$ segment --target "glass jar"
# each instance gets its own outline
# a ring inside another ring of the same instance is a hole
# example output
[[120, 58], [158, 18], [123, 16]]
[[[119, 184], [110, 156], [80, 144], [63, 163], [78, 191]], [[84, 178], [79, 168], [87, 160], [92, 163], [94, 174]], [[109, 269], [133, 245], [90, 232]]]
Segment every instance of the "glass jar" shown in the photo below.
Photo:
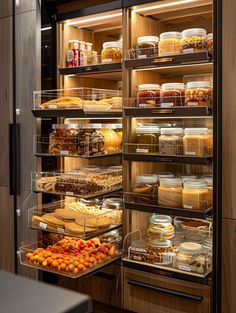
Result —
[[116, 209], [121, 210], [123, 207], [123, 199], [121, 198], [108, 198], [104, 200], [102, 206], [103, 208], [112, 209]]
[[108, 124], [102, 126], [101, 133], [103, 134], [105, 142], [105, 149], [106, 153], [120, 153], [122, 150], [122, 138], [121, 138], [116, 130], [120, 130], [122, 127], [122, 125], [120, 124]]
[[115, 230], [111, 231], [107, 233], [101, 235], [100, 238], [101, 243], [111, 243], [115, 241], [118, 243], [121, 243], [122, 239], [120, 234], [119, 231], [120, 230]]
[[172, 219], [170, 216], [164, 215], [159, 215], [154, 213], [150, 218], [149, 222], [149, 226], [147, 232], [148, 236], [153, 239], [157, 239], [161, 240], [168, 239], [172, 238], [174, 235], [174, 227], [172, 224]]
[[182, 179], [182, 183], [183, 183], [188, 180], [196, 180], [197, 178], [197, 176], [196, 175], [188, 174], [179, 174], [178, 176]]
[[184, 182], [184, 186], [182, 194], [182, 198], [183, 208], [193, 210], [199, 211], [203, 211], [204, 212], [208, 207], [207, 203], [208, 199], [208, 193], [207, 186], [204, 180], [198, 180], [192, 181], [188, 180]]
[[207, 199], [208, 207], [211, 208], [213, 204], [213, 177], [211, 176], [202, 176], [202, 178], [206, 183], [208, 192]]
[[77, 124], [54, 124], [52, 125], [53, 131], [49, 137], [49, 154], [58, 155], [58, 154], [65, 155], [77, 154], [77, 147], [78, 141], [77, 136], [79, 132], [79, 125]]
[[183, 129], [181, 128], [161, 128], [161, 135], [159, 138], [159, 154], [162, 155], [183, 155]]
[[206, 30], [201, 28], [193, 28], [191, 29], [187, 29], [182, 32], [181, 47], [181, 52], [185, 53], [189, 53], [196, 52], [206, 51], [207, 46], [206, 39]]
[[164, 178], [173, 178], [174, 176], [174, 174], [170, 172], [154, 172], [156, 173], [152, 173], [157, 176], [158, 183], [159, 185], [160, 180]]
[[122, 54], [122, 43], [119, 41], [114, 41], [112, 42], [107, 42], [103, 43], [102, 58], [102, 63], [108, 63], [117, 62], [121, 62]]
[[148, 174], [144, 174], [136, 176], [136, 183], [133, 192], [136, 194], [134, 198], [135, 202], [140, 203], [152, 204], [156, 204], [157, 200], [157, 179], [156, 175]]
[[211, 33], [206, 36], [207, 42], [207, 43], [208, 54], [211, 60], [213, 57], [213, 44], [214, 46], [213, 37], [213, 33]]
[[86, 43], [84, 41], [80, 41], [79, 43], [80, 55], [80, 65], [82, 66], [86, 66], [87, 64], [87, 56]]
[[[203, 268], [202, 264], [199, 260], [198, 258], [203, 249], [202, 245], [198, 243], [190, 242], [183, 242], [185, 243], [181, 243], [178, 247], [178, 251], [176, 257], [176, 267], [181, 270], [188, 271], [192, 271], [196, 272], [198, 268]], [[205, 263], [204, 259], [203, 262]]]
[[87, 62], [88, 64], [92, 64], [92, 48], [93, 44], [89, 42], [86, 42], [85, 45], [86, 45], [85, 48], [87, 52]]
[[180, 46], [181, 38], [182, 36], [180, 32], [165, 32], [161, 34], [160, 33], [159, 52], [159, 56], [165, 56], [179, 54], [180, 52]]
[[148, 261], [148, 252], [147, 254], [148, 248], [148, 242], [145, 240], [136, 240], [131, 243], [131, 245], [128, 250], [128, 258], [132, 260], [144, 262]]
[[107, 153], [106, 149], [105, 148], [105, 140], [104, 136], [101, 131], [102, 125], [100, 124], [82, 124], [80, 128], [80, 130], [78, 134], [78, 155], [85, 156], [90, 156], [101, 155]]
[[194, 81], [196, 82], [191, 82], [187, 83], [187, 87], [185, 91], [185, 105], [188, 106], [207, 106], [211, 108], [212, 107], [213, 99], [213, 90], [211, 82], [207, 81]]
[[212, 136], [213, 135], [209, 134], [208, 128], [186, 128], [184, 132], [185, 134], [183, 138], [184, 152], [185, 155], [202, 157], [210, 155], [213, 148]]
[[182, 180], [179, 178], [166, 178], [160, 180], [158, 190], [158, 205], [164, 207], [169, 207], [178, 208], [182, 207]]
[[158, 47], [159, 37], [155, 36], [143, 36], [137, 38], [136, 55], [137, 58], [139, 58], [154, 57], [158, 55]]
[[137, 105], [140, 107], [154, 107], [159, 106], [160, 102], [160, 85], [156, 84], [142, 84], [138, 86], [137, 101]]
[[98, 64], [99, 62], [98, 56], [98, 52], [96, 51], [92, 51], [92, 64]]
[[138, 127], [136, 130], [137, 142], [138, 146], [136, 150], [136, 152], [143, 153], [153, 153], [158, 152], [158, 147], [160, 131], [159, 127], [152, 125], [154, 126], [146, 126]]
[[185, 87], [186, 86], [182, 83], [164, 83], [166, 84], [162, 84], [161, 88], [160, 97], [160, 103], [161, 107], [165, 107], [182, 106], [184, 105]]
[[172, 242], [169, 240], [161, 240], [163, 241], [155, 240], [155, 239], [151, 241], [150, 242], [148, 246], [149, 262], [156, 264], [168, 265], [172, 263], [173, 258], [174, 254], [172, 251]]

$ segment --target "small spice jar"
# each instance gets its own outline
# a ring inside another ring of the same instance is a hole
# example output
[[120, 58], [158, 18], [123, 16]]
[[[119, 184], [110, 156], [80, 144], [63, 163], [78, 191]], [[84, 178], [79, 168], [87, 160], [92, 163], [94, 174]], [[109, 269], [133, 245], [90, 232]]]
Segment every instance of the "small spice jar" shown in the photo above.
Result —
[[168, 239], [172, 238], [174, 235], [174, 227], [172, 224], [172, 219], [170, 216], [164, 215], [152, 214], [149, 221], [149, 225], [148, 230], [147, 232], [149, 237], [153, 239], [157, 239], [161, 240]]
[[145, 240], [136, 240], [131, 243], [131, 245], [128, 250], [128, 258], [132, 260], [145, 262], [148, 261], [148, 242]]
[[137, 127], [136, 130], [137, 141], [138, 147], [136, 148], [136, 152], [143, 153], [151, 153], [158, 152], [158, 147], [160, 132], [160, 130], [158, 126], [152, 125], [154, 126], [145, 126]]
[[165, 107], [182, 106], [184, 105], [185, 93], [185, 85], [182, 83], [164, 83], [166, 84], [162, 84], [161, 88], [160, 97], [160, 103], [161, 107]]
[[196, 52], [206, 51], [207, 46], [206, 39], [206, 30], [201, 28], [194, 28], [192, 29], [187, 29], [182, 32], [181, 47], [181, 52], [185, 53], [189, 53]]
[[135, 202], [139, 203], [156, 204], [157, 200], [157, 179], [156, 175], [148, 174], [144, 174], [136, 176], [136, 183], [133, 192], [136, 194], [134, 198]]
[[195, 156], [199, 156], [201, 157], [206, 156], [211, 154], [213, 143], [211, 134], [209, 134], [208, 128], [186, 128], [184, 132], [185, 134], [183, 138], [184, 152], [185, 155]]
[[211, 33], [206, 36], [207, 44], [208, 54], [211, 60], [213, 57], [213, 43], [214, 45], [213, 40], [213, 33]]
[[207, 106], [211, 108], [212, 107], [213, 99], [213, 90], [211, 82], [207, 81], [194, 81], [196, 82], [191, 82], [187, 83], [187, 87], [185, 91], [185, 105], [188, 106]]
[[107, 42], [103, 43], [102, 58], [102, 63], [108, 63], [117, 62], [121, 62], [122, 54], [122, 43], [119, 41], [114, 41], [112, 42]]
[[158, 55], [158, 47], [159, 37], [155, 36], [142, 36], [137, 38], [136, 55], [137, 58], [143, 58], [150, 57], [154, 57]]
[[178, 251], [176, 257], [176, 267], [181, 270], [188, 271], [192, 271], [196, 272], [197, 268], [201, 268], [201, 264], [197, 259], [198, 255], [199, 256], [203, 249], [202, 245], [198, 243], [190, 242], [183, 242], [185, 243], [181, 243], [178, 247]]
[[160, 85], [156, 84], [140, 84], [142, 85], [138, 85], [137, 100], [137, 105], [140, 107], [155, 107], [159, 105], [160, 103]]
[[208, 191], [207, 199], [207, 203], [209, 208], [212, 207], [213, 203], [213, 177], [211, 176], [202, 176], [202, 178], [206, 183]]
[[180, 44], [181, 38], [182, 36], [180, 32], [165, 32], [161, 34], [160, 33], [159, 52], [159, 56], [163, 56], [179, 54], [180, 52]]
[[192, 181], [188, 180], [184, 182], [184, 186], [182, 194], [182, 198], [183, 208], [192, 210], [201, 211], [205, 211], [208, 207], [208, 191], [207, 186], [204, 180], [198, 180]]
[[159, 138], [159, 154], [164, 155], [183, 155], [183, 129], [181, 128], [161, 128], [161, 135]]
[[164, 207], [169, 207], [178, 208], [182, 207], [182, 180], [179, 178], [166, 178], [160, 180], [158, 190], [158, 205]]
[[148, 247], [149, 258], [149, 262], [156, 264], [168, 265], [172, 263], [173, 258], [174, 254], [172, 251], [172, 242], [169, 240], [163, 240], [161, 241], [157, 240], [153, 239], [155, 240], [151, 240]]

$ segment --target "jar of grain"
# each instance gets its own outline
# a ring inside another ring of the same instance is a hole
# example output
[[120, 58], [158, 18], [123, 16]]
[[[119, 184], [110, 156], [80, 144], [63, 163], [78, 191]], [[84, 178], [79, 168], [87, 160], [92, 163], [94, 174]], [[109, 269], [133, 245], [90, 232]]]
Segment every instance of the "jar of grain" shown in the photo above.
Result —
[[189, 180], [184, 182], [184, 186], [183, 190], [182, 195], [183, 208], [193, 210], [200, 211], [204, 211], [209, 207], [207, 206], [208, 200], [208, 191], [207, 186], [204, 180], [199, 180], [191, 181]]
[[166, 56], [171, 55], [180, 54], [180, 46], [182, 34], [179, 32], [165, 32], [160, 34], [159, 51], [159, 55], [162, 56]]
[[213, 148], [212, 136], [209, 132], [208, 128], [186, 128], [184, 132], [185, 134], [183, 138], [184, 152], [185, 155], [196, 156], [198, 156], [202, 157], [210, 155]]
[[136, 183], [134, 188], [133, 191], [135, 193], [135, 197], [134, 198], [136, 203], [156, 204], [157, 200], [157, 179], [156, 175], [148, 174], [144, 174], [136, 176]]
[[182, 207], [182, 180], [179, 178], [164, 178], [166, 179], [161, 179], [159, 183], [158, 194], [158, 205], [164, 207], [170, 207], [177, 208]]
[[162, 155], [183, 155], [183, 129], [181, 128], [161, 128], [161, 135], [159, 138], [159, 153]]

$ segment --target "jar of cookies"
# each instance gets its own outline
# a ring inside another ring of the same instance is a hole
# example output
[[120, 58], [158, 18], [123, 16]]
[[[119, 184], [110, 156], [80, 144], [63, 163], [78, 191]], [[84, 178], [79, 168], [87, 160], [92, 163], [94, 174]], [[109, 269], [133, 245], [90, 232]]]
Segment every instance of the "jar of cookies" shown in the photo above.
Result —
[[183, 208], [191, 210], [201, 211], [205, 211], [208, 207], [208, 191], [207, 186], [204, 180], [198, 180], [190, 181], [192, 180], [188, 180], [184, 182], [184, 186], [182, 194], [182, 198]]
[[154, 213], [150, 218], [149, 223], [149, 225], [147, 233], [149, 237], [153, 239], [157, 239], [161, 240], [168, 239], [172, 238], [174, 235], [174, 227], [172, 224], [172, 219], [170, 216], [164, 215], [159, 215]]
[[185, 155], [202, 157], [210, 155], [213, 148], [212, 136], [209, 131], [208, 128], [186, 128], [184, 132], [185, 134], [183, 138], [184, 152]]
[[206, 106], [211, 108], [212, 107], [213, 99], [213, 90], [211, 82], [207, 81], [193, 81], [195, 82], [191, 82], [187, 83], [187, 87], [185, 91], [185, 105], [188, 106]]
[[172, 251], [172, 242], [169, 240], [161, 240], [161, 241], [154, 239], [155, 240], [151, 240], [148, 247], [149, 261], [150, 262], [154, 264], [157, 264], [168, 265], [172, 263], [174, 254]]
[[56, 155], [76, 155], [77, 153], [77, 148], [78, 140], [77, 136], [79, 132], [79, 125], [77, 124], [54, 124], [52, 125], [53, 131], [49, 137], [49, 154]]
[[189, 53], [196, 52], [206, 51], [207, 46], [206, 39], [206, 30], [201, 28], [193, 28], [191, 29], [187, 29], [182, 32], [181, 47], [181, 52], [185, 53]]
[[140, 84], [142, 85], [138, 85], [137, 101], [137, 105], [140, 107], [154, 107], [159, 106], [160, 102], [160, 85], [156, 84]]
[[121, 41], [114, 41], [112, 42], [107, 42], [103, 43], [102, 57], [102, 63], [108, 63], [117, 62], [121, 62], [122, 54], [122, 45]]
[[150, 174], [144, 174], [136, 176], [136, 183], [134, 187], [133, 192], [135, 193], [135, 197], [134, 198], [136, 203], [156, 204], [157, 200], [157, 179], [156, 175]]
[[161, 135], [159, 138], [159, 154], [162, 155], [183, 155], [183, 129], [181, 128], [161, 128]]
[[128, 258], [132, 260], [145, 262], [148, 261], [148, 252], [147, 254], [148, 248], [148, 242], [145, 240], [136, 240], [132, 242], [131, 245], [128, 250]]
[[137, 58], [143, 58], [150, 57], [154, 57], [158, 55], [158, 47], [159, 37], [155, 36], [142, 36], [137, 38], [136, 55]]
[[105, 148], [105, 140], [104, 136], [101, 131], [102, 125], [100, 124], [83, 124], [80, 126], [80, 130], [78, 134], [78, 145], [77, 152], [78, 150], [78, 155], [83, 156], [90, 156], [101, 155], [107, 153], [108, 153]]
[[159, 127], [154, 125], [153, 126], [149, 125], [151, 126], [143, 126], [137, 127], [136, 131], [137, 141], [138, 146], [136, 150], [136, 152], [147, 153], [151, 153], [158, 152], [158, 147], [160, 131]]
[[184, 105], [185, 93], [185, 85], [182, 83], [164, 83], [166, 84], [162, 84], [161, 88], [160, 97], [160, 103], [161, 107], [165, 107], [182, 106]]
[[179, 178], [175, 177], [173, 178], [169, 178], [161, 179], [159, 183], [158, 192], [158, 205], [163, 207], [167, 207], [178, 208], [182, 207], [182, 180]]
[[181, 38], [182, 36], [180, 32], [165, 32], [161, 34], [160, 33], [159, 52], [159, 56], [165, 56], [179, 54], [180, 52], [180, 48]]

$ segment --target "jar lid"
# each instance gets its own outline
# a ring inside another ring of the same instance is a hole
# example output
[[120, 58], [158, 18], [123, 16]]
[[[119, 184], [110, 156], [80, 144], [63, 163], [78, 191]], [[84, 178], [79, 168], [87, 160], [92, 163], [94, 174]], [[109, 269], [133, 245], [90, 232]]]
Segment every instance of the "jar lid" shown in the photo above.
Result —
[[160, 133], [160, 131], [159, 127], [151, 126], [149, 127], [140, 127], [136, 128], [136, 133], [138, 134], [155, 133]]
[[171, 247], [172, 243], [170, 240], [163, 240], [153, 239], [155, 240], [151, 240], [150, 243], [151, 246], [161, 248], [167, 248]]
[[201, 28], [193, 28], [191, 29], [187, 29], [183, 31], [182, 32], [182, 37], [185, 38], [197, 37], [206, 36], [207, 32], [205, 29]]
[[211, 176], [202, 176], [201, 178], [206, 182], [207, 186], [211, 187], [212, 185], [213, 187], [213, 177]]
[[213, 39], [213, 33], [208, 33], [210, 34], [207, 34], [206, 38], [209, 39]]
[[161, 128], [161, 135], [166, 135], [179, 134], [183, 134], [183, 129], [181, 128]]
[[195, 81], [193, 82], [188, 82], [187, 84], [187, 88], [211, 88], [212, 86], [210, 81]]
[[182, 186], [182, 182], [181, 178], [175, 177], [171, 178], [166, 178], [160, 179], [160, 186], [168, 186], [173, 187]]
[[155, 42], [159, 42], [159, 37], [157, 36], [140, 36], [142, 37], [138, 37], [137, 40], [138, 44], [140, 43]]
[[80, 127], [82, 129], [101, 129], [102, 128], [102, 124], [101, 124], [95, 123], [97, 124], [81, 124]]
[[163, 178], [173, 178], [174, 176], [174, 174], [170, 172], [155, 172], [157, 173], [152, 173], [156, 175], [158, 180], [162, 179]]
[[181, 32], [163, 32], [165, 33], [161, 33], [160, 36], [160, 40], [165, 39], [171, 38], [176, 39], [181, 39], [182, 37]]
[[203, 189], [207, 187], [206, 182], [204, 180], [198, 179], [200, 180], [188, 180], [184, 181], [184, 188], [195, 189]]
[[104, 200], [103, 203], [103, 207], [105, 207], [113, 209], [119, 209], [123, 207], [123, 199], [121, 198], [108, 198]]
[[57, 129], [80, 129], [80, 126], [82, 125], [78, 124], [53, 124], [52, 127], [52, 129], [56, 130]]
[[141, 91], [156, 90], [160, 90], [160, 85], [158, 84], [142, 84], [138, 85], [138, 90]]
[[121, 44], [122, 45], [120, 41], [113, 41], [109, 42], [104, 42], [103, 45], [103, 49], [110, 48], [114, 48], [112, 47], [117, 48], [121, 48]]
[[109, 166], [108, 169], [111, 170], [118, 171], [122, 171], [122, 166], [118, 165], [114, 165], [116, 166]]
[[198, 243], [190, 242], [183, 242], [185, 243], [181, 243], [178, 247], [179, 251], [186, 253], [193, 254], [194, 254], [198, 253], [202, 251], [202, 245]]
[[69, 40], [69, 43], [79, 43], [79, 40]]
[[196, 180], [197, 178], [197, 176], [196, 175], [188, 174], [182, 174], [178, 175], [180, 176], [183, 182], [185, 182], [187, 180]]
[[180, 89], [185, 89], [185, 87], [184, 83], [165, 83], [161, 85], [161, 89], [165, 90]]
[[144, 174], [136, 176], [136, 183], [145, 183], [150, 184], [157, 183], [157, 176], [152, 174]]
[[156, 214], [155, 213], [151, 215], [150, 219], [150, 223], [155, 224], [170, 224], [172, 223], [172, 219], [171, 217], [166, 215], [162, 215]]
[[118, 129], [122, 129], [122, 124], [120, 123], [118, 124], [102, 124], [102, 129], [112, 129], [110, 130]]
[[148, 242], [145, 240], [136, 240], [132, 242], [131, 245], [131, 250], [132, 248], [135, 249], [147, 249], [148, 247]]
[[186, 136], [187, 135], [201, 135], [208, 134], [208, 128], [185, 128], [184, 132]]

